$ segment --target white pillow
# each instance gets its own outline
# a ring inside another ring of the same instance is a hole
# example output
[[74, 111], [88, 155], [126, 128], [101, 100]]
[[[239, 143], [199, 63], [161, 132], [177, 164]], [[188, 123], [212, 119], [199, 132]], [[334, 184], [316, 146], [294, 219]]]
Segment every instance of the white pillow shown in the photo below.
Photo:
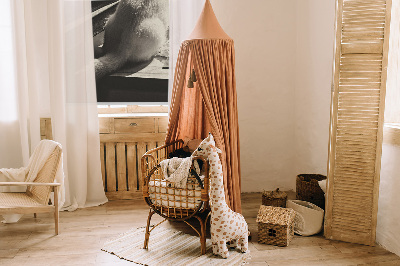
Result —
[[326, 195], [326, 183], [327, 179], [323, 179], [325, 180], [318, 181], [318, 183], [321, 188]]

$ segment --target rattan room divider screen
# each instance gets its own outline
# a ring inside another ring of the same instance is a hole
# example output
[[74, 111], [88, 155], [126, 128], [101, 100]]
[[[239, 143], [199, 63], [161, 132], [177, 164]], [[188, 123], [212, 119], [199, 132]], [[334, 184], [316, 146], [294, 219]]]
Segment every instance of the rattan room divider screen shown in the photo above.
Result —
[[325, 227], [325, 236], [330, 239], [338, 240], [369, 245], [374, 245], [376, 232], [378, 198], [383, 121], [386, 85], [388, 44], [391, 6], [391, 0], [338, 0], [336, 10], [336, 37], [334, 71], [332, 94], [330, 137], [328, 171], [328, 184]]

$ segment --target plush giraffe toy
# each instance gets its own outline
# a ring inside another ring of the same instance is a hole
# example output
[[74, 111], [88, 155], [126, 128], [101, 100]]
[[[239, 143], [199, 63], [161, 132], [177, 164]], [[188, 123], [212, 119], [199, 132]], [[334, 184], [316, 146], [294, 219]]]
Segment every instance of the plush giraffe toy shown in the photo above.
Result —
[[203, 156], [204, 158], [208, 158], [210, 167], [210, 190], [211, 212], [211, 235], [213, 254], [222, 256], [223, 258], [227, 258], [229, 254], [227, 246], [227, 242], [232, 241], [236, 243], [242, 252], [247, 252], [248, 248], [248, 226], [243, 216], [242, 215], [231, 210], [226, 203], [224, 190], [222, 166], [218, 154], [221, 153], [221, 149], [216, 148], [214, 139], [210, 132], [208, 137], [202, 141], [198, 148], [194, 151], [193, 156]]

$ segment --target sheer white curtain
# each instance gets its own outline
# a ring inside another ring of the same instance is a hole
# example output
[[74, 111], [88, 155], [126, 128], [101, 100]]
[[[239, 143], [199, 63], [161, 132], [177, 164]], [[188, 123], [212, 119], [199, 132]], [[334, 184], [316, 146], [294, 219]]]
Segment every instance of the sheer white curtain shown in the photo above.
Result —
[[0, 168], [6, 167], [11, 168], [20, 167], [23, 163], [19, 130], [18, 114], [16, 102], [17, 102], [17, 93], [15, 89], [14, 46], [12, 30], [11, 5], [11, 1], [0, 1], [0, 36], [2, 36], [2, 40], [0, 43], [0, 125]]
[[[54, 140], [62, 144], [64, 156], [65, 189], [66, 193], [64, 209], [69, 210], [102, 204], [107, 201], [103, 187], [101, 175], [97, 109], [93, 61], [93, 49], [91, 25], [91, 13], [90, 0], [8, 0], [0, 2], [11, 2], [13, 27], [15, 40], [15, 48], [16, 85], [9, 84], [7, 91], [18, 95], [10, 104], [14, 107], [18, 106], [17, 112], [16, 127], [8, 127], [5, 134], [19, 133], [20, 139], [8, 143], [0, 142], [1, 156], [5, 156], [2, 150], [16, 151], [16, 156], [11, 162], [1, 161], [0, 167], [16, 167], [26, 165], [30, 154], [40, 140], [40, 117], [48, 116], [52, 117], [53, 135]], [[8, 118], [8, 114], [1, 115]]]
[[172, 88], [174, 75], [174, 71], [181, 43], [188, 38], [194, 27], [198, 19], [204, 5], [205, 0], [169, 0], [170, 6], [170, 68], [169, 91], [169, 100], [170, 98]]

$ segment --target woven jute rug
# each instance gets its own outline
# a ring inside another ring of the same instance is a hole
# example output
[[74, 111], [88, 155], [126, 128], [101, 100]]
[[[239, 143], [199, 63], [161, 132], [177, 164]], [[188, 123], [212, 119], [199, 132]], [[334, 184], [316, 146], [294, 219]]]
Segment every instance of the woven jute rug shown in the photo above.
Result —
[[249, 253], [244, 254], [236, 250], [230, 250], [229, 258], [225, 259], [212, 255], [211, 240], [207, 238], [207, 251], [205, 255], [201, 255], [199, 237], [189, 235], [179, 231], [161, 227], [157, 227], [150, 234], [149, 246], [148, 250], [143, 249], [143, 245], [145, 233], [145, 228], [133, 229], [117, 237], [116, 239], [106, 242], [102, 250], [117, 256], [122, 259], [139, 264], [152, 266], [157, 265], [244, 265], [250, 258]]

